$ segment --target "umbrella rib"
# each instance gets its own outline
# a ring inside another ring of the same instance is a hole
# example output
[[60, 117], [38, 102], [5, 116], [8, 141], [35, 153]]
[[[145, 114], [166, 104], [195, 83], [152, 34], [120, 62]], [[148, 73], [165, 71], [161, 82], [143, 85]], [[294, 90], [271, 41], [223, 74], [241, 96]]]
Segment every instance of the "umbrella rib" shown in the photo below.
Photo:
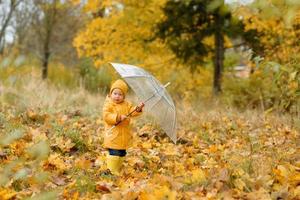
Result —
[[[146, 96], [141, 93], [140, 95], [143, 97], [139, 100], [143, 100], [147, 98], [147, 96]], [[131, 80], [129, 79], [134, 78], [136, 78], [134, 76], [128, 77], [126, 77], [124, 76], [125, 81], [127, 79]], [[144, 88], [140, 87], [140, 85], [137, 85], [137, 87], [141, 90]], [[142, 77], [141, 75], [140, 77]], [[134, 88], [133, 86], [132, 88]], [[126, 79], [125, 80], [125, 78], [126, 78]], [[136, 92], [136, 94], [137, 94], [137, 93]]]
[[[143, 77], [150, 78], [150, 80], [151, 80], [153, 84], [157, 85], [156, 81], [154, 80], [152, 76], [148, 75], [132, 75], [128, 76], [124, 75], [123, 78], [130, 78]], [[166, 98], [162, 95], [159, 95], [162, 97], [166, 100], [171, 107], [174, 107], [174, 105]], [[155, 88], [154, 86], [154, 88], [157, 94], [158, 92], [158, 95], [161, 89], [162, 89], [162, 91], [163, 93], [165, 89], [164, 88], [159, 88], [159, 91], [156, 86]]]
[[[176, 118], [174, 114], [174, 117], [175, 119], [172, 120], [173, 123], [172, 123], [172, 130], [174, 130], [176, 126]], [[168, 109], [169, 109], [170, 107]], [[171, 108], [173, 108], [171, 107]], [[173, 109], [172, 110], [173, 110]]]
[[173, 104], [164, 96], [162, 96], [170, 106], [173, 110], [175, 110], [174, 105], [175, 104]]
[[[174, 105], [172, 105], [172, 104], [167, 98], [166, 99], [164, 95], [159, 95], [162, 97], [166, 100], [171, 107], [174, 107]], [[164, 87], [160, 88], [159, 89], [158, 91], [156, 87], [154, 87], [157, 93], [159, 94], [160, 90], [162, 90], [162, 92], [165, 92], [165, 88]], [[150, 76], [150, 78], [153, 83], [154, 84], [159, 86], [153, 77], [154, 76]]]
[[[152, 76], [149, 77], [153, 84], [153, 85], [157, 86], [157, 84]], [[157, 89], [157, 87], [154, 87], [154, 89], [155, 89], [157, 94], [159, 94], [159, 93], [161, 89], [162, 88]]]
[[165, 111], [165, 113], [163, 118], [164, 120], [168, 111], [168, 108], [166, 113]]
[[[175, 132], [177, 120], [176, 118], [176, 115], [174, 115], [173, 123], [171, 124], [173, 124], [172, 128]], [[176, 112], [175, 110], [174, 112]]]
[[149, 78], [151, 76], [147, 75], [122, 75], [123, 78], [130, 78], [143, 77]]
[[[172, 122], [171, 129], [166, 128], [165, 132], [173, 139], [172, 131], [173, 132], [174, 131], [176, 123], [176, 118], [172, 120]], [[167, 111], [164, 113], [164, 117], [161, 119], [165, 119], [170, 107], [169, 107]], [[161, 98], [160, 100], [156, 102], [156, 104], [163, 99]], [[163, 127], [162, 123], [161, 126]]]

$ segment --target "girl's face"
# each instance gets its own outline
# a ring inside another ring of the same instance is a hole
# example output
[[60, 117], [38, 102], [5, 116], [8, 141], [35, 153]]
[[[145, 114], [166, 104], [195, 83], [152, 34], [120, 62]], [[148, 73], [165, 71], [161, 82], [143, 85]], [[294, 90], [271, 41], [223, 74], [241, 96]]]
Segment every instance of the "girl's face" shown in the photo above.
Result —
[[114, 88], [111, 94], [111, 98], [113, 101], [113, 102], [117, 103], [121, 103], [123, 102], [125, 97], [123, 93], [120, 89], [116, 88], [115, 90]]

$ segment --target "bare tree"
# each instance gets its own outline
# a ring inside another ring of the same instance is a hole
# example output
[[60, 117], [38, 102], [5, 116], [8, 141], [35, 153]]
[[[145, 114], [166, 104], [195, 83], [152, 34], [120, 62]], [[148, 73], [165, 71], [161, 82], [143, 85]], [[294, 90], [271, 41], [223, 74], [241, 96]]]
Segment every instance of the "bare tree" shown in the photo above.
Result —
[[[31, 21], [29, 27], [27, 27], [28, 33], [26, 33], [26, 37], [24, 47], [27, 52], [35, 53], [36, 56], [40, 59], [42, 68], [42, 78], [46, 79], [48, 75], [48, 66], [51, 59], [56, 59], [63, 63], [74, 60], [74, 57], [77, 57], [75, 49], [72, 45], [73, 38], [83, 23], [80, 14], [79, 9], [67, 1], [51, 0], [33, 0], [32, 8], [30, 8], [31, 16]], [[20, 31], [16, 30], [18, 38], [22, 39], [22, 32], [23, 30], [20, 22]]]
[[14, 14], [14, 16], [12, 24], [14, 32], [14, 44], [21, 52], [22, 53], [25, 51], [26, 41], [28, 35], [31, 29], [30, 25], [31, 25], [34, 13], [34, 5], [32, 0], [26, 0], [26, 3], [25, 1], [21, 2]]
[[5, 1], [0, 1], [0, 10], [1, 8], [0, 15], [0, 54], [3, 54], [5, 42], [5, 34], [10, 22], [13, 17], [13, 14], [22, 0], [7, 0]]
[[50, 46], [53, 35], [54, 30], [56, 25], [58, 21], [58, 4], [61, 3], [57, 0], [50, 1], [37, 0], [35, 3], [39, 12], [36, 13], [35, 20], [33, 21], [34, 25], [34, 30], [41, 46], [42, 70], [42, 79], [46, 79], [48, 75], [48, 68], [49, 60], [51, 53]]

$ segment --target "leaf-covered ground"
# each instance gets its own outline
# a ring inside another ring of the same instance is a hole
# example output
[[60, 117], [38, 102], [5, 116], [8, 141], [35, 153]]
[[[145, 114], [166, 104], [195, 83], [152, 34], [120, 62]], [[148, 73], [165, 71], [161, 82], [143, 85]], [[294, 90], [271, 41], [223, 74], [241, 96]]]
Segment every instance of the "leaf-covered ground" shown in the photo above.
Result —
[[[32, 95], [41, 89], [30, 89], [31, 93], [24, 88], [18, 92], [6, 91], [2, 93], [0, 113], [0, 199], [118, 199], [251, 199], [300, 199], [300, 181], [299, 132], [284, 117], [268, 115], [254, 111], [242, 112], [220, 108], [204, 110], [197, 112], [190, 106], [184, 105], [178, 107], [178, 116], [179, 120], [178, 135], [179, 139], [177, 144], [173, 144], [163, 133], [146, 118], [135, 121], [133, 125], [134, 141], [133, 147], [128, 151], [121, 176], [114, 176], [107, 172], [105, 161], [106, 151], [102, 148], [103, 134], [104, 129], [101, 117], [101, 101], [96, 96], [96, 101], [100, 101], [94, 105], [93, 109], [87, 106], [92, 104], [91, 97], [84, 93], [78, 98], [63, 91], [50, 102], [51, 97], [59, 92], [51, 92], [51, 88], [39, 97]], [[69, 100], [63, 105], [66, 94]], [[48, 96], [47, 101], [42, 100], [44, 96]], [[39, 104], [32, 104], [33, 100]]]
[[252, 121], [243, 115], [226, 115], [226, 113], [214, 113], [207, 117], [205, 113], [199, 116], [191, 115], [181, 121], [179, 132], [179, 142], [173, 145], [165, 135], [149, 124], [138, 123], [134, 129], [135, 139], [134, 145], [128, 152], [121, 176], [114, 176], [108, 173], [105, 166], [105, 158], [106, 152], [102, 147], [103, 123], [100, 118], [81, 114], [80, 110], [72, 112], [62, 112], [50, 114], [37, 110], [28, 110], [18, 113], [13, 107], [3, 106], [1, 110], [1, 140], [0, 157], [1, 167], [0, 182], [1, 186], [0, 199], [21, 199], [28, 197], [36, 199], [45, 198], [51, 199], [57, 197], [63, 199], [223, 199], [300, 199], [300, 181], [299, 144], [299, 133], [278, 120], [270, 118]]

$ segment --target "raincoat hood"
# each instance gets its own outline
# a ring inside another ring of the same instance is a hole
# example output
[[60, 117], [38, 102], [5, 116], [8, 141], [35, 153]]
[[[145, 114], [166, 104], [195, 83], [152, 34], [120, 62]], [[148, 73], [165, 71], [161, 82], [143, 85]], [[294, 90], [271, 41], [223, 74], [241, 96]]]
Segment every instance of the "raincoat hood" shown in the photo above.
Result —
[[110, 94], [111, 94], [113, 90], [117, 88], [121, 90], [122, 91], [124, 95], [126, 95], [128, 91], [128, 87], [127, 85], [123, 80], [119, 79], [117, 80], [111, 85]]

